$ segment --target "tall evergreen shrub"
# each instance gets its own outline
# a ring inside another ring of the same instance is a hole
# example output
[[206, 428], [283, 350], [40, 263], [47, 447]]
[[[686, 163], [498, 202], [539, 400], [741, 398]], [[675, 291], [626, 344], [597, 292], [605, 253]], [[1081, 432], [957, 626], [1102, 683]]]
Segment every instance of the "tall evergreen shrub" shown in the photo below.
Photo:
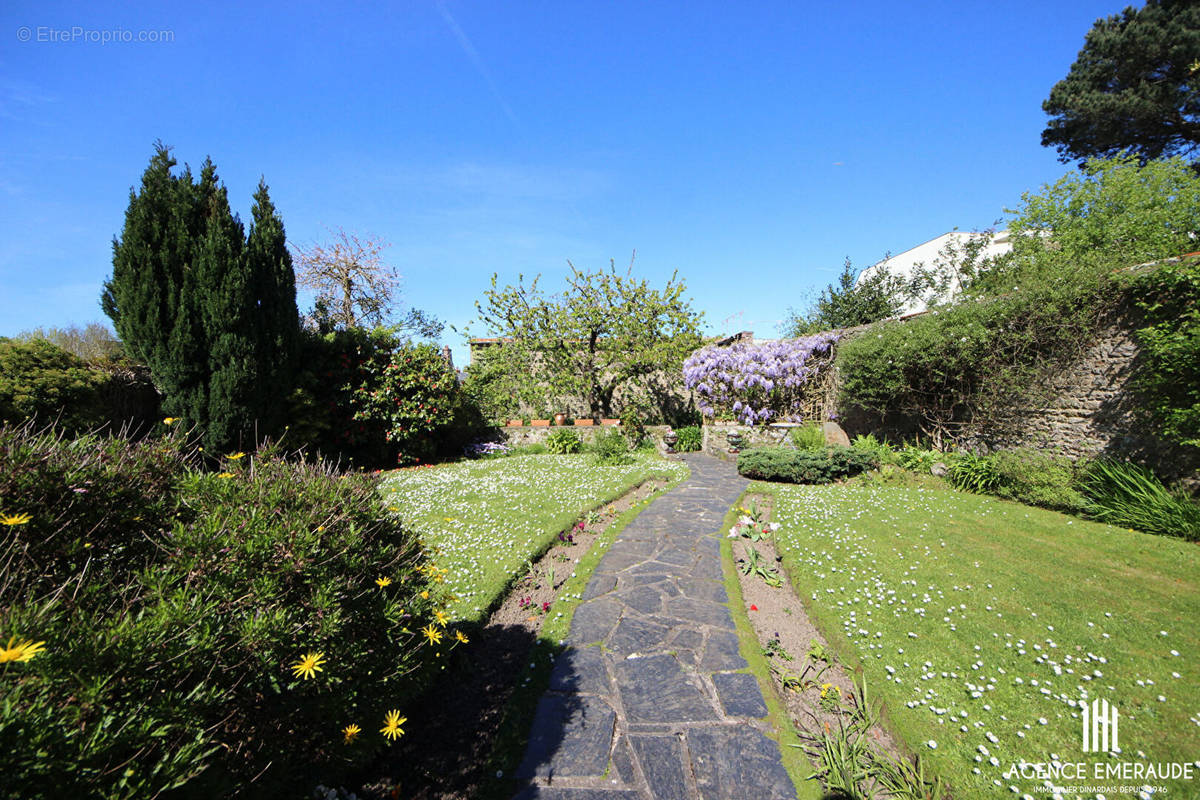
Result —
[[278, 431], [280, 410], [290, 391], [299, 329], [294, 276], [281, 221], [261, 181], [254, 197], [253, 218], [248, 237], [239, 218], [232, 212], [211, 160], [205, 160], [197, 183], [187, 167], [178, 175], [171, 171], [177, 162], [160, 142], [137, 191], [132, 191], [121, 236], [113, 241], [113, 274], [105, 284], [102, 305], [132, 356], [148, 365], [165, 397], [164, 411], [187, 425], [199, 426], [207, 447], [215, 451], [249, 445], [256, 439]]

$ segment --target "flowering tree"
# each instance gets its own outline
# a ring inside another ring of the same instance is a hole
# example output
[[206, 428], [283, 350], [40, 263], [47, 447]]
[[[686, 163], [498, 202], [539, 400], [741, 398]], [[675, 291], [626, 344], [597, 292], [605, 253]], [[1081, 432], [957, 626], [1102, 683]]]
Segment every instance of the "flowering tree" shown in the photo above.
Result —
[[700, 343], [699, 329], [703, 314], [692, 309], [685, 282], [674, 273], [661, 290], [652, 288], [646, 279], [634, 276], [632, 260], [624, 274], [617, 271], [613, 261], [608, 268], [584, 273], [568, 261], [571, 270], [564, 293], [546, 296], [538, 287], [538, 277], [527, 287], [521, 278], [517, 285], [498, 288], [495, 274], [482, 303], [476, 303], [480, 321], [504, 343], [490, 355], [492, 368], [524, 380], [533, 373], [535, 385], [542, 384], [549, 396], [580, 395], [586, 399], [588, 415], [596, 420], [612, 415], [617, 390], [651, 377], [660, 371], [678, 369], [684, 357]]
[[831, 365], [838, 334], [823, 333], [802, 338], [762, 343], [736, 343], [727, 347], [707, 346], [690, 355], [683, 365], [685, 385], [698, 395], [697, 405], [703, 416], [712, 417], [722, 412], [731, 413], [744, 424], [761, 424], [773, 420], [802, 422], [806, 386]]

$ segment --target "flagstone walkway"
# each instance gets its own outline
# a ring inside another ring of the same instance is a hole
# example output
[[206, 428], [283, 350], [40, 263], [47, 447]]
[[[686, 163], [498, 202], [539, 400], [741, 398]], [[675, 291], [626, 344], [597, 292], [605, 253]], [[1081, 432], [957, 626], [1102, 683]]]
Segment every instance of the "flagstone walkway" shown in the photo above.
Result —
[[514, 800], [769, 800], [796, 797], [794, 788], [782, 765], [778, 743], [767, 737], [766, 706], [755, 677], [746, 671], [723, 584], [718, 535], [724, 516], [748, 484], [730, 464], [693, 453], [685, 457], [693, 473], [685, 483], [657, 499], [625, 528], [597, 567], [571, 625], [567, 648], [556, 663], [548, 692], [540, 700], [525, 757], [516, 774], [525, 783]]

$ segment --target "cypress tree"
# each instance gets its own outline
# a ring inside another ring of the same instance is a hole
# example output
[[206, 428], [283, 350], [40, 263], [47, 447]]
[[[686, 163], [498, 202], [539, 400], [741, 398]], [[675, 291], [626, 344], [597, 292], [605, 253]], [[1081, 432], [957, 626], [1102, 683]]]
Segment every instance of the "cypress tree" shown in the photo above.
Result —
[[259, 376], [257, 402], [263, 422], [270, 431], [282, 428], [284, 402], [290, 393], [291, 381], [299, 345], [300, 321], [296, 301], [296, 281], [283, 223], [270, 199], [267, 185], [261, 178], [254, 196], [251, 224], [244, 255], [248, 262], [247, 272], [253, 282], [253, 294], [257, 302], [252, 311], [255, 352]]
[[277, 432], [281, 401], [290, 392], [294, 354], [299, 332], [294, 279], [281, 222], [262, 182], [255, 195], [254, 218], [249, 237], [229, 205], [226, 187], [220, 185], [212, 161], [204, 161], [197, 184], [187, 168], [177, 177], [170, 173], [176, 162], [160, 142], [143, 177], [141, 192], [132, 192], [121, 237], [114, 240], [114, 269], [100, 302], [132, 354], [148, 364], [162, 393], [166, 412], [199, 429], [210, 452], [253, 446], [255, 438]]

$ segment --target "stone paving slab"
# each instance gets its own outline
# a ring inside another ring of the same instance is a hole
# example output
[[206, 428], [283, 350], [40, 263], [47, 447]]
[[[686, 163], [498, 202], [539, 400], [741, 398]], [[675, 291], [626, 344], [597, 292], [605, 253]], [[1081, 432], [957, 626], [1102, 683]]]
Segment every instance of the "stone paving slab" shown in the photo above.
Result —
[[756, 679], [746, 671], [722, 579], [718, 533], [725, 515], [747, 485], [730, 464], [693, 453], [685, 457], [693, 473], [687, 482], [657, 499], [623, 530], [589, 581], [567, 637], [569, 645], [556, 662], [549, 689], [539, 703], [524, 760], [516, 774], [525, 781], [514, 800], [795, 800], [794, 788], [782, 764], [778, 744], [768, 736], [767, 709]]

